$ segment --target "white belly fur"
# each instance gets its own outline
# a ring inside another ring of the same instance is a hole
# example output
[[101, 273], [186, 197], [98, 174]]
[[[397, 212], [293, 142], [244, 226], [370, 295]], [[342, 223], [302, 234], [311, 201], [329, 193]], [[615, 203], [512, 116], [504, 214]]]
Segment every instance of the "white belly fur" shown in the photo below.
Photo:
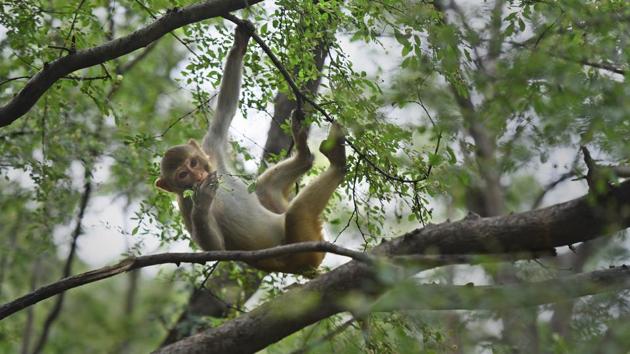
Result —
[[249, 250], [267, 248], [283, 244], [285, 236], [284, 227], [284, 214], [276, 214], [268, 210], [261, 205], [255, 193], [249, 193], [245, 184], [237, 178], [227, 175], [223, 175], [216, 195], [211, 207], [210, 212], [217, 224], [224, 238], [226, 250]]

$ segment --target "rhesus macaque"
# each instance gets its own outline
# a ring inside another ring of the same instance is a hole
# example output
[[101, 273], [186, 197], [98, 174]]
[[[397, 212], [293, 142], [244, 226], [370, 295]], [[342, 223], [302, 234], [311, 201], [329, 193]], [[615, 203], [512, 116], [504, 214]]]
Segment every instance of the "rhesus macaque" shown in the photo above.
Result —
[[[234, 177], [228, 164], [228, 129], [236, 111], [239, 97], [243, 59], [253, 28], [250, 24], [236, 28], [235, 42], [227, 57], [220, 89], [215, 116], [200, 145], [193, 139], [186, 144], [174, 146], [167, 150], [161, 162], [161, 176], [156, 182], [157, 187], [176, 194], [184, 221], [195, 242], [204, 250], [256, 250], [292, 243], [323, 240], [320, 216], [331, 196], [344, 177], [346, 160], [344, 142], [344, 135], [340, 126], [333, 124], [326, 141], [321, 144], [320, 149], [329, 160], [330, 166], [297, 194], [293, 199], [289, 200], [290, 190], [296, 180], [312, 167], [313, 157], [307, 145], [307, 129], [303, 127], [297, 113], [293, 113], [292, 130], [296, 150], [293, 155], [267, 170], [257, 178], [255, 194], [249, 193], [243, 181]], [[324, 257], [323, 253], [311, 252], [252, 262], [253, 266], [263, 270], [296, 273], [311, 271], [318, 267]], [[192, 197], [184, 197], [184, 191], [193, 189]]]

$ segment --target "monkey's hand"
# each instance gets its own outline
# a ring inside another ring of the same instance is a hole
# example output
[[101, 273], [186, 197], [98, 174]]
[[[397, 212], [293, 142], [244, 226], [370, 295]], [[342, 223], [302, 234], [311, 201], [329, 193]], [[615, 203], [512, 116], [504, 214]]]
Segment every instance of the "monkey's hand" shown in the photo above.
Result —
[[248, 42], [252, 35], [256, 31], [255, 26], [251, 22], [246, 20], [242, 20], [242, 22], [237, 26], [235, 36], [235, 41], [236, 45], [240, 47], [245, 48]]
[[293, 110], [291, 124], [293, 138], [297, 149], [297, 152], [310, 156], [310, 151], [308, 147], [307, 140], [309, 131], [309, 127], [304, 120], [304, 113], [301, 111]]
[[207, 178], [194, 186], [193, 191], [193, 202], [194, 208], [207, 210], [210, 207], [218, 189], [219, 182], [218, 177], [216, 171], [209, 174]]

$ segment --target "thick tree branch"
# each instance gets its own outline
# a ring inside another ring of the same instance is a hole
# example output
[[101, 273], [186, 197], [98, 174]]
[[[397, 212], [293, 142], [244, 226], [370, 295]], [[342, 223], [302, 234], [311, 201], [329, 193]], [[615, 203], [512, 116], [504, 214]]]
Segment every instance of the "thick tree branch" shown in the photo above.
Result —
[[592, 239], [603, 233], [610, 233], [630, 226], [630, 181], [626, 181], [601, 196], [601, 200], [587, 196], [549, 207], [505, 216], [485, 218], [470, 218], [457, 222], [447, 223], [415, 230], [400, 238], [395, 239], [378, 247], [379, 253], [394, 254], [426, 253], [447, 254], [496, 253], [526, 251], [540, 251]]
[[207, 1], [170, 11], [149, 25], [126, 36], [110, 41], [98, 46], [74, 52], [44, 65], [43, 69], [29, 80], [22, 90], [0, 109], [0, 127], [7, 126], [29, 111], [42, 95], [59, 79], [77, 70], [97, 65], [129, 53], [135, 50], [146, 46], [169, 32], [186, 25], [222, 15], [262, 1], [262, 0], [235, 1], [229, 0], [209, 0]]
[[[372, 253], [384, 256], [427, 253], [462, 254], [495, 252], [499, 250], [516, 252], [521, 251], [542, 250], [583, 241], [620, 230], [630, 226], [630, 182], [624, 182], [601, 198], [597, 198], [598, 205], [588, 196], [542, 209], [511, 215], [488, 218], [469, 218], [456, 222], [430, 226], [413, 231], [392, 241], [383, 243], [374, 249]], [[261, 349], [311, 324], [340, 312], [348, 310], [347, 296], [356, 297], [357, 293], [376, 298], [389, 287], [380, 281], [373, 268], [364, 263], [352, 261], [311, 281], [302, 287], [287, 292], [218, 328], [211, 329], [161, 349], [157, 353], [205, 353], [209, 352], [250, 353]], [[290, 315], [279, 316], [286, 313], [286, 304], [302, 304], [306, 299], [319, 299], [318, 303], [300, 309], [294, 306]]]
[[115, 265], [105, 267], [73, 276], [67, 277], [57, 282], [45, 286], [15, 300], [0, 306], [0, 320], [24, 308], [70, 289], [93, 282], [111, 277], [115, 275], [136, 269], [156, 265], [170, 263], [195, 263], [202, 264], [212, 261], [251, 261], [287, 255], [302, 252], [327, 252], [349, 257], [364, 262], [370, 262], [371, 258], [367, 254], [345, 248], [326, 242], [305, 242], [286, 245], [255, 251], [217, 251], [186, 253], [166, 253], [128, 258]]

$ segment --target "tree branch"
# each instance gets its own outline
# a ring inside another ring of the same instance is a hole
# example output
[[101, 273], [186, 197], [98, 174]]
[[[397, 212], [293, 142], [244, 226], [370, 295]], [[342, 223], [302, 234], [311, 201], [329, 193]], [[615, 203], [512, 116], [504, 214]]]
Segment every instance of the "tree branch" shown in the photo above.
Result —
[[170, 263], [195, 263], [202, 264], [212, 261], [253, 261], [303, 252], [327, 252], [349, 257], [364, 262], [371, 262], [371, 257], [364, 253], [348, 249], [326, 242], [306, 242], [286, 245], [255, 251], [217, 251], [186, 253], [165, 253], [136, 257], [130, 257], [112, 266], [108, 266], [65, 278], [59, 281], [40, 288], [15, 300], [0, 306], [0, 320], [22, 309], [70, 289], [93, 282], [111, 277], [115, 275], [136, 269], [156, 265]]
[[97, 65], [129, 53], [135, 50], [146, 46], [169, 32], [186, 25], [222, 15], [262, 1], [263, 0], [234, 1], [228, 0], [210, 0], [191, 5], [183, 8], [170, 11], [149, 25], [126, 36], [105, 43], [99, 46], [76, 51], [44, 65], [43, 69], [29, 80], [22, 90], [5, 105], [0, 108], [0, 127], [7, 126], [28, 112], [43, 94], [59, 79], [77, 70]]

